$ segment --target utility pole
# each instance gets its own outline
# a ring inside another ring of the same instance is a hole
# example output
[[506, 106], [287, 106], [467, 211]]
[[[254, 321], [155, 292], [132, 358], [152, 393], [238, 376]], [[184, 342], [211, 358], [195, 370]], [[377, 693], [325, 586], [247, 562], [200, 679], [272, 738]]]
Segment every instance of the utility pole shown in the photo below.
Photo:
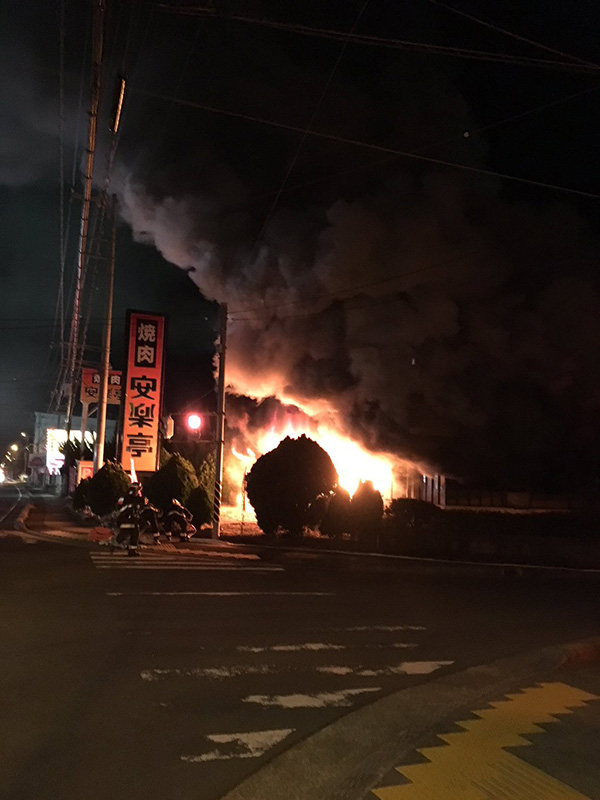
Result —
[[67, 438], [70, 438], [73, 409], [75, 398], [75, 383], [78, 365], [81, 311], [86, 262], [88, 254], [88, 237], [93, 181], [93, 174], [97, 129], [98, 113], [100, 98], [106, 0], [94, 0], [93, 6], [92, 55], [92, 71], [90, 99], [88, 109], [89, 119], [83, 199], [81, 215], [77, 265], [71, 327], [67, 355], [67, 361], [65, 373], [65, 387], [68, 398], [67, 403]]
[[117, 221], [116, 204], [116, 198], [114, 194], [111, 199], [112, 228], [111, 245], [108, 270], [107, 306], [103, 337], [101, 372], [98, 411], [98, 423], [94, 465], [94, 475], [104, 464], [104, 454], [106, 431], [106, 424], [110, 367], [110, 352], [112, 324], [116, 244], [116, 225]]
[[220, 307], [220, 332], [218, 348], [219, 359], [217, 410], [215, 478], [213, 513], [213, 525], [212, 538], [217, 539], [220, 535], [221, 496], [222, 492], [223, 466], [225, 423], [225, 373], [227, 329], [227, 304], [223, 303]]

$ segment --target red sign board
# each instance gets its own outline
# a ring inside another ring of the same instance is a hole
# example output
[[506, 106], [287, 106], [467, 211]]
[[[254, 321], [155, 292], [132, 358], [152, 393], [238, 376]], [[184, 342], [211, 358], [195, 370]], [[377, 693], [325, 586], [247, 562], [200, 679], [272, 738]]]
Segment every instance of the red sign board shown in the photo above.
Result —
[[133, 467], [136, 472], [152, 472], [157, 469], [159, 450], [159, 420], [161, 415], [163, 359], [164, 355], [165, 319], [162, 315], [140, 312], [129, 312], [129, 337], [127, 371], [125, 383], [124, 404], [123, 438], [121, 460], [123, 468], [129, 472]]

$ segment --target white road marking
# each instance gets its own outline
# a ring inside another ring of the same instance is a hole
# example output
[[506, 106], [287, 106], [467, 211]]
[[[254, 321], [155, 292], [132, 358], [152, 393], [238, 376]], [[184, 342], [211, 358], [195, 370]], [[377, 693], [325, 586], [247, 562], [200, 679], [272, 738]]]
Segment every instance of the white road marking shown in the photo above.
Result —
[[348, 707], [352, 706], [351, 698], [361, 694], [381, 691], [381, 687], [362, 688], [350, 689], [313, 694], [267, 695], [251, 695], [243, 699], [243, 703], [252, 703], [267, 707], [274, 706], [287, 709], [337, 707]]
[[378, 649], [387, 648], [407, 649], [419, 647], [417, 643], [392, 642], [394, 643], [354, 644], [320, 643], [307, 642], [307, 643], [266, 646], [252, 646], [242, 645], [236, 647], [236, 651], [256, 654], [267, 652], [291, 652], [310, 651], [314, 652], [325, 651], [335, 651], [360, 648], [374, 648]]
[[279, 729], [277, 730], [256, 731], [243, 733], [207, 735], [206, 739], [214, 744], [227, 746], [197, 755], [184, 755], [180, 757], [182, 761], [189, 763], [208, 762], [206, 761], [258, 758], [270, 749], [281, 742], [295, 730], [293, 729]]
[[232, 678], [244, 675], [263, 675], [276, 673], [278, 669], [271, 665], [235, 665], [231, 666], [202, 668], [198, 667], [182, 668], [167, 668], [163, 669], [157, 668], [149, 669], [145, 669], [140, 672], [140, 677], [146, 681], [157, 681], [169, 678], [189, 677], [192, 678], [206, 678], [219, 680], [228, 678]]
[[119, 564], [99, 564], [95, 566], [99, 569], [146, 570], [178, 570], [183, 571], [187, 570], [206, 571], [250, 572], [256, 573], [277, 572], [283, 571], [283, 567], [261, 567], [239, 566], [232, 566], [197, 564], [155, 564], [121, 563]]
[[342, 666], [334, 665], [317, 667], [316, 671], [320, 673], [341, 676], [367, 677], [390, 676], [402, 674], [409, 675], [426, 675], [431, 673], [444, 666], [451, 666], [455, 661], [407, 661], [395, 666], [386, 666], [382, 668], [375, 669], [371, 669], [360, 667]]
[[274, 597], [335, 597], [335, 592], [107, 592], [106, 597], [268, 597], [272, 595]]
[[285, 570], [282, 566], [269, 564], [256, 560], [231, 561], [231, 554], [227, 554], [228, 561], [221, 555], [180, 555], [176, 553], [170, 555], [153, 552], [149, 553], [142, 551], [139, 557], [134, 559], [129, 557], [124, 551], [114, 553], [100, 552], [94, 552], [90, 554], [94, 566], [98, 569], [150, 570], [196, 570], [227, 571], [280, 572]]
[[380, 631], [388, 632], [411, 631], [424, 631], [427, 629], [423, 626], [417, 625], [377, 625], [373, 626], [357, 626], [333, 629], [333, 630], [355, 632]]
[[[140, 676], [144, 681], [156, 681], [174, 678], [212, 679], [221, 680], [250, 675], [267, 675], [298, 671], [298, 667], [293, 664], [276, 665], [272, 664], [240, 664], [212, 667], [158, 668], [141, 669]], [[357, 666], [336, 665], [318, 666], [309, 669], [319, 673], [340, 676], [367, 677], [406, 675], [427, 675], [444, 666], [451, 666], [454, 661], [443, 661], [406, 661], [396, 665], [389, 665], [374, 669]]]
[[[202, 551], [182, 548], [177, 548], [172, 545], [168, 548], [152, 549], [147, 550], [142, 546], [141, 554], [143, 558], [152, 559], [163, 559], [177, 557], [185, 559], [233, 560], [260, 561], [259, 555], [251, 554], [226, 552], [224, 553], [205, 550]], [[92, 559], [124, 558], [127, 554], [122, 550], [117, 550], [113, 553], [105, 550], [91, 553]]]
[[276, 652], [288, 652], [311, 651], [317, 652], [321, 651], [340, 650], [347, 649], [346, 645], [327, 643], [304, 643], [293, 645], [277, 645], [265, 647], [243, 646], [236, 647], [236, 651], [251, 653]]

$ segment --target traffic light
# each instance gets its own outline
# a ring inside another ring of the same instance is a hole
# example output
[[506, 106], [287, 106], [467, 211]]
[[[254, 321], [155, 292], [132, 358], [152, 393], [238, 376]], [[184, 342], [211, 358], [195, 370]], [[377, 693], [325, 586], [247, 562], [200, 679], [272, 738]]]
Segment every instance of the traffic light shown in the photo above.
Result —
[[186, 420], [187, 427], [194, 432], [199, 432], [202, 425], [202, 418], [196, 413], [191, 413], [187, 415]]

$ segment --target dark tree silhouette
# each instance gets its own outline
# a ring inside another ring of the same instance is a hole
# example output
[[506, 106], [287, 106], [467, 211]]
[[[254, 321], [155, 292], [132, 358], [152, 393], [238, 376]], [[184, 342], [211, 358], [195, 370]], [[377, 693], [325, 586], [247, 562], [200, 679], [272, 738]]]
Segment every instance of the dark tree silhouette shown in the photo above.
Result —
[[330, 457], [316, 442], [303, 435], [297, 439], [286, 438], [272, 451], [260, 457], [255, 463], [246, 478], [246, 489], [250, 502], [255, 510], [258, 524], [267, 535], [273, 535], [280, 529], [299, 537], [309, 520], [310, 508], [320, 494], [329, 493], [337, 483], [338, 476]]
[[331, 538], [340, 538], [342, 534], [350, 531], [350, 519], [351, 501], [349, 493], [340, 486], [337, 486], [331, 496], [325, 513], [319, 526], [321, 533]]
[[372, 481], [365, 481], [360, 483], [352, 498], [351, 505], [351, 524], [353, 534], [360, 540], [375, 544], [381, 527], [383, 514], [383, 501], [380, 492], [374, 489]]

